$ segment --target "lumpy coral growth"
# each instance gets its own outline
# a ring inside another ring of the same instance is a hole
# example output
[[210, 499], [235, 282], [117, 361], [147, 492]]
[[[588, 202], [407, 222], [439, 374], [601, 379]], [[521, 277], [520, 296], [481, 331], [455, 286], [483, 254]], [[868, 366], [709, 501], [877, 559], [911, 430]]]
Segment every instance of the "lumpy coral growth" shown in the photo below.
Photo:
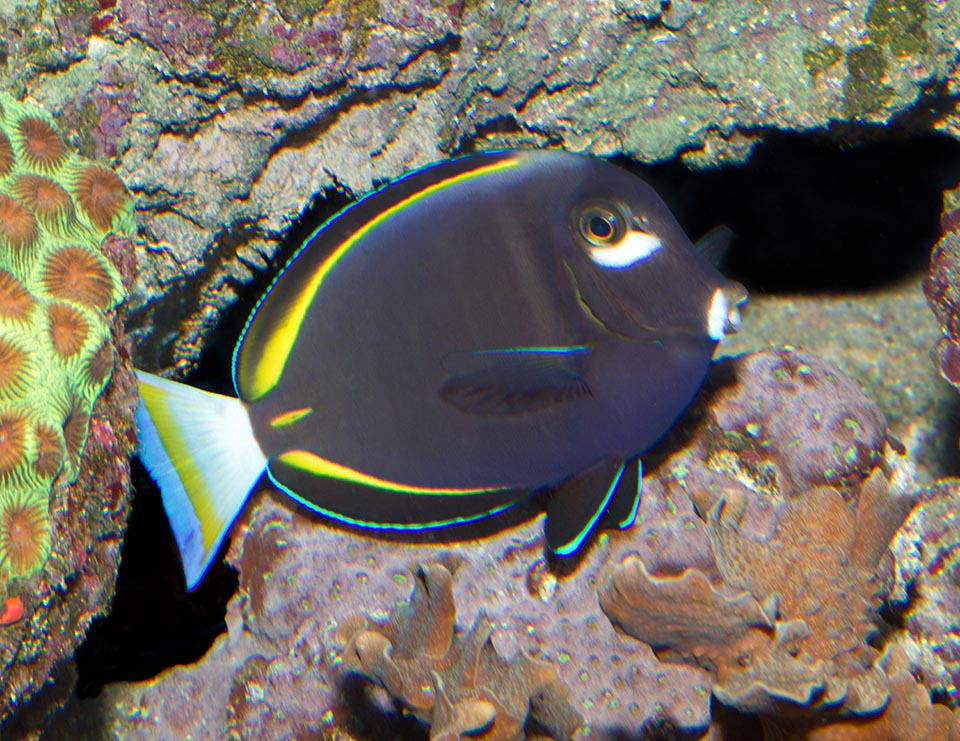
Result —
[[55, 482], [67, 484], [76, 480], [93, 405], [109, 379], [112, 360], [109, 325], [105, 313], [118, 306], [124, 292], [116, 267], [101, 253], [101, 244], [109, 232], [133, 232], [132, 204], [118, 177], [70, 151], [48, 115], [38, 107], [0, 97], [0, 598], [4, 597], [9, 579], [31, 575], [42, 567], [51, 551], [50, 491]]

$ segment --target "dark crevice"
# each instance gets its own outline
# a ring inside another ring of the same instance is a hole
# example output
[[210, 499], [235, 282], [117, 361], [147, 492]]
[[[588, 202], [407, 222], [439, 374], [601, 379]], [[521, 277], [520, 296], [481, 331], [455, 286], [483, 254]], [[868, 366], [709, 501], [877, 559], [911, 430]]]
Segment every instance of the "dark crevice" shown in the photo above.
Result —
[[225, 605], [239, 584], [236, 571], [218, 561], [195, 592], [187, 593], [176, 544], [166, 520], [159, 494], [142, 467], [135, 462], [133, 473], [135, 491], [132, 512], [123, 545], [115, 595], [109, 614], [94, 621], [76, 655], [77, 678], [76, 691], [80, 699], [96, 696], [107, 682], [146, 680], [175, 664], [191, 664], [204, 655], [216, 637], [225, 630]]
[[681, 223], [694, 240], [719, 223], [730, 227], [737, 237], [723, 268], [727, 274], [743, 282], [752, 291], [779, 292], [859, 291], [884, 286], [926, 269], [932, 244], [938, 239], [942, 191], [960, 181], [960, 142], [936, 133], [901, 139], [883, 127], [861, 127], [858, 144], [838, 143], [828, 134], [769, 133], [744, 164], [693, 172], [678, 159], [650, 167], [628, 166], [653, 184], [669, 203]]

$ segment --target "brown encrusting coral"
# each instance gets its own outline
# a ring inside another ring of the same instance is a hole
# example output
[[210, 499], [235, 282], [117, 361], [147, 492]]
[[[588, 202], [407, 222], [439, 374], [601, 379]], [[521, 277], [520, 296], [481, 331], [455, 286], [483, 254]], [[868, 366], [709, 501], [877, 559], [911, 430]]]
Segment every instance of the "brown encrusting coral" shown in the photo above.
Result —
[[740, 526], [750, 505], [731, 492], [709, 504], [705, 512], [706, 528], [720, 579], [711, 580], [702, 571], [692, 568], [679, 574], [651, 575], [638, 557], [628, 557], [615, 567], [600, 592], [601, 606], [615, 624], [634, 637], [650, 644], [663, 660], [689, 660], [712, 671], [717, 678], [712, 691], [721, 702], [740, 711], [775, 717], [796, 715], [804, 705], [812, 713], [827, 709], [856, 716], [876, 713], [889, 702], [889, 681], [877, 668], [878, 652], [867, 643], [876, 628], [878, 600], [886, 591], [880, 568], [889, 541], [903, 520], [913, 500], [891, 493], [886, 474], [879, 467], [860, 488], [857, 507], [851, 507], [834, 488], [822, 487], [792, 494], [778, 509], [774, 531], [768, 536], [748, 532]]
[[[880, 607], [891, 594], [893, 569], [888, 545], [914, 504], [892, 448], [880, 456], [886, 434], [882, 416], [855, 385], [819, 361], [787, 347], [739, 359], [735, 366], [738, 384], [718, 388], [688, 449], [664, 464], [659, 477], [668, 497], [684, 497], [696, 517], [688, 536], [687, 552], [638, 548], [612, 561], [600, 585], [600, 605], [617, 628], [651, 646], [661, 661], [701, 666], [713, 675], [712, 694], [724, 706], [760, 719], [766, 738], [941, 739], [959, 731], [960, 721], [947, 707], [931, 704], [929, 692], [904, 668], [905, 660], [894, 645], [882, 649]], [[738, 738], [724, 720], [714, 720], [711, 739]], [[810, 450], [820, 451], [821, 468], [802, 471]], [[834, 439], [829, 445], [823, 433], [829, 429]]]
[[491, 741], [518, 741], [525, 738], [524, 730], [529, 716], [559, 741], [570, 738], [584, 722], [569, 701], [569, 692], [552, 666], [522, 652], [510, 662], [500, 657], [492, 642], [493, 624], [482, 611], [466, 633], [457, 627], [452, 583], [454, 577], [447, 565], [436, 563], [417, 566], [411, 602], [396, 608], [387, 622], [372, 622], [361, 616], [343, 625], [340, 637], [347, 642], [341, 656], [345, 666], [379, 683], [418, 719], [431, 725], [431, 740], [455, 741], [465, 736]]

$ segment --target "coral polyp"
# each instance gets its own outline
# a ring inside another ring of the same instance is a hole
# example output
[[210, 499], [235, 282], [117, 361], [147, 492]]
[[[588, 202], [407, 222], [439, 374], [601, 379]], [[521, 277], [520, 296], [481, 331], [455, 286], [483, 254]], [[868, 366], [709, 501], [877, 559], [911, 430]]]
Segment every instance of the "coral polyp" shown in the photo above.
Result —
[[45, 479], [52, 480], [59, 472], [62, 466], [65, 455], [65, 445], [63, 431], [44, 423], [39, 423], [36, 427], [34, 433], [36, 440], [36, 446], [35, 457], [33, 461], [33, 468], [36, 475]]
[[41, 284], [46, 292], [57, 298], [73, 301], [92, 308], [105, 309], [111, 305], [116, 288], [112, 277], [103, 258], [80, 246], [68, 246], [55, 251], [46, 261], [41, 279]]
[[18, 198], [35, 214], [40, 221], [48, 226], [67, 223], [72, 216], [74, 211], [73, 202], [65, 189], [54, 181], [47, 177], [29, 174], [18, 176], [13, 189]]
[[4, 416], [0, 416], [0, 479], [8, 476], [17, 470], [26, 460], [26, 425], [23, 417], [9, 412]]
[[49, 306], [49, 330], [54, 352], [59, 356], [64, 359], [73, 357], [81, 351], [89, 335], [89, 326], [84, 314], [74, 307], [65, 303], [54, 303]]
[[114, 172], [101, 167], [89, 166], [80, 173], [75, 191], [76, 198], [83, 211], [97, 228], [103, 230], [109, 229], [115, 217], [121, 214], [129, 199], [123, 184]]
[[20, 153], [24, 163], [29, 167], [44, 172], [50, 172], [57, 169], [66, 161], [68, 154], [67, 148], [59, 134], [52, 124], [43, 117], [34, 115], [26, 115], [14, 124], [13, 131], [14, 139], [19, 145]]
[[26, 575], [36, 570], [49, 555], [51, 543], [51, 528], [47, 510], [49, 505], [43, 497], [29, 498], [22, 495], [14, 495], [0, 500], [0, 560], [13, 576]]
[[5, 133], [0, 132], [0, 177], [4, 177], [8, 175], [12, 169], [15, 161], [12, 145], [9, 138]]
[[10, 273], [0, 268], [0, 320], [12, 320], [24, 322], [29, 322], [32, 311], [37, 302], [17, 279]]
[[11, 339], [6, 337], [0, 337], [0, 398], [9, 398], [21, 394], [26, 390], [24, 385], [28, 368], [28, 359], [26, 351]]
[[0, 237], [5, 245], [15, 250], [20, 250], [34, 246], [39, 235], [37, 219], [31, 210], [20, 202], [7, 195], [0, 194]]

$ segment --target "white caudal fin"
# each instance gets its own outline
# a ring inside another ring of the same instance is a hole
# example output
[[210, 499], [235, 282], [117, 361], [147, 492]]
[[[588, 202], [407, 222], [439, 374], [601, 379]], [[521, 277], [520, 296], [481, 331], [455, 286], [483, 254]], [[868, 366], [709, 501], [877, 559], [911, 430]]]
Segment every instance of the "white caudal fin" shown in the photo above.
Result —
[[247, 411], [238, 399], [218, 395], [138, 371], [141, 402], [136, 414], [140, 433], [139, 457], [160, 488], [164, 506], [180, 550], [188, 589], [193, 590], [203, 578], [231, 526], [266, 467], [266, 459], [254, 436]]

